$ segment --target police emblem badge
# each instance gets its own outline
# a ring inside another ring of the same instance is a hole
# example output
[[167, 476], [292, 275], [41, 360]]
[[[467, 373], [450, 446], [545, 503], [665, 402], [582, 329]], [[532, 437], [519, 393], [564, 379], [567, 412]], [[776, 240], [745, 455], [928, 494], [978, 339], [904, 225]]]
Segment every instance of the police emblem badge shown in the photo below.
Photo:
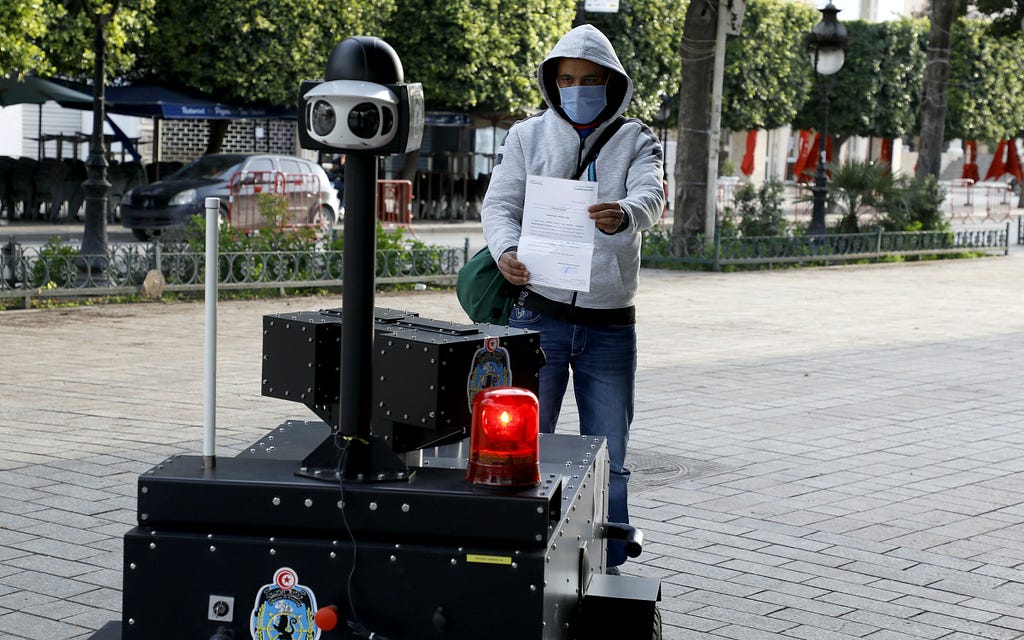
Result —
[[312, 590], [299, 584], [296, 572], [288, 567], [282, 567], [275, 572], [272, 583], [262, 586], [258, 592], [251, 616], [250, 627], [252, 640], [319, 640], [321, 630], [315, 625], [314, 620], [317, 608], [315, 596]]
[[472, 414], [473, 401], [478, 392], [484, 389], [499, 386], [510, 386], [512, 382], [512, 375], [508, 350], [500, 346], [498, 337], [485, 337], [483, 346], [475, 351], [467, 380], [467, 396], [470, 412]]

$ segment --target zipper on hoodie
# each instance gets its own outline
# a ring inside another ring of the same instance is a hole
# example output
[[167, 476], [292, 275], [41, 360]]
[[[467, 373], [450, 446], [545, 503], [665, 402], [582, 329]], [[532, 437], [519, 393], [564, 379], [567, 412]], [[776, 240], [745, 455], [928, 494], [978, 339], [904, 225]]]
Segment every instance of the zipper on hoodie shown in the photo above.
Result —
[[579, 144], [578, 148], [576, 170], [574, 175], [579, 175], [582, 173], [583, 167], [580, 166], [584, 156], [585, 139], [577, 134], [579, 140]]
[[[584, 150], [586, 139], [578, 134], [579, 142], [575, 175], [580, 176], [584, 168], [580, 166], [584, 156]], [[573, 291], [570, 306], [570, 318], [574, 315], [577, 299], [578, 291]]]

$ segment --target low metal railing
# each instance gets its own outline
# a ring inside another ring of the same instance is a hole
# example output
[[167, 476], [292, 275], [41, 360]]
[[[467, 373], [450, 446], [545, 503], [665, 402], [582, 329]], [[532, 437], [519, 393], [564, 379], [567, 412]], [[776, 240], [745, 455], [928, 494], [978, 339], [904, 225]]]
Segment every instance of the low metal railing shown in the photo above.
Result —
[[[26, 247], [12, 241], [0, 248], [0, 298], [23, 298], [26, 309], [34, 298], [111, 296], [137, 294], [148, 274], [158, 272], [162, 278], [161, 289], [170, 292], [201, 292], [204, 288], [206, 261], [204, 253], [164, 246], [160, 243], [116, 245], [101, 255], [83, 256], [71, 245]], [[218, 288], [228, 290], [273, 288], [309, 288], [342, 286], [344, 279], [342, 250], [315, 250], [311, 251], [254, 251], [221, 253], [218, 258]], [[376, 262], [376, 282], [382, 284], [409, 283], [454, 283], [459, 268], [466, 258], [467, 248], [432, 247], [420, 249], [378, 250]]]
[[715, 270], [732, 265], [764, 265], [794, 263], [835, 263], [856, 260], [880, 260], [890, 257], [900, 257], [961, 254], [1005, 255], [1009, 252], [1010, 226], [1008, 222], [1003, 225], [972, 228], [965, 227], [947, 231], [885, 232], [879, 227], [873, 232], [844, 234], [743, 237], [723, 237], [718, 229], [711, 243], [706, 243], [702, 238], [690, 244], [684, 256], [669, 255], [668, 247], [672, 244], [664, 229], [648, 232], [642, 257], [644, 266], [657, 267], [672, 264], [686, 264], [709, 266]]

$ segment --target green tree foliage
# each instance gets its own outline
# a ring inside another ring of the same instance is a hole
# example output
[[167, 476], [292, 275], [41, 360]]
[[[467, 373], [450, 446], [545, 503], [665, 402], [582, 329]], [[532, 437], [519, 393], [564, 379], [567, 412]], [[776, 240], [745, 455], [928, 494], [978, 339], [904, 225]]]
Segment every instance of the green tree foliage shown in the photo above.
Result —
[[[536, 68], [561, 36], [571, 28], [576, 6], [564, 0], [400, 0], [389, 26], [390, 41], [406, 65], [407, 78], [423, 83], [427, 107], [433, 109], [461, 111], [494, 120], [517, 116], [544, 106], [536, 81]], [[587, 14], [587, 20], [608, 36], [636, 87], [629, 115], [651, 120], [659, 107], [662, 93], [674, 93], [679, 79], [678, 62], [675, 54], [681, 31], [682, 0], [622, 0], [617, 14]]]
[[[919, 104], [927, 33], [927, 22], [923, 20], [900, 20], [891, 22], [873, 23], [853, 21], [843, 23], [851, 39], [842, 69], [836, 74], [830, 95], [829, 132], [841, 140], [853, 136], [896, 138], [914, 131], [917, 125], [917, 109]], [[820, 88], [814, 85], [794, 123], [799, 128], [818, 129], [820, 117]], [[808, 62], [806, 73], [813, 77], [813, 70]]]
[[949, 93], [945, 131], [946, 137], [995, 141], [1015, 137], [1024, 131], [1024, 76], [1021, 72], [1024, 67], [1024, 38], [1020, 32], [999, 38], [991, 37], [992, 23], [988, 21], [960, 19], [954, 23], [951, 47], [951, 65], [948, 89]]
[[60, 76], [92, 83], [95, 61], [94, 40], [95, 24], [89, 14], [92, 10], [104, 23], [103, 31], [105, 42], [105, 70], [107, 79], [132, 77], [137, 67], [138, 57], [153, 26], [152, 17], [156, 0], [64, 0], [62, 6], [55, 0], [50, 0], [51, 21], [43, 43]]
[[44, 75], [53, 71], [53, 65], [40, 45], [40, 41], [46, 33], [50, 18], [46, 10], [49, 4], [48, 0], [3, 0], [0, 5], [0, 76], [17, 75], [33, 72]]
[[384, 23], [394, 7], [394, 0], [364, 0], [342, 3], [325, 0], [277, 0], [270, 2], [255, 0], [161, 0], [156, 8], [153, 33], [147, 42], [143, 71], [149, 75], [208, 93], [226, 101], [250, 102], [284, 105], [295, 103], [299, 80], [321, 78], [331, 48], [345, 38], [356, 35], [380, 35]]
[[992, 18], [988, 28], [990, 34], [997, 37], [1018, 35], [1024, 26], [1024, 0], [976, 0], [972, 3], [978, 12]]
[[793, 36], [809, 31], [820, 15], [810, 6], [785, 0], [752, 0], [747, 3], [740, 36], [728, 39], [723, 89], [722, 124], [724, 128], [738, 130], [773, 129], [791, 123], [811, 90], [811, 80], [807, 55], [801, 41]]
[[2, 0], [0, 7], [0, 75], [20, 75], [27, 73], [54, 75], [73, 80], [92, 81], [94, 65], [94, 24], [86, 11], [87, 7], [101, 15], [113, 15], [105, 24], [104, 35], [106, 42], [106, 69], [108, 79], [131, 75], [137, 64], [137, 56], [150, 29], [154, 0]]
[[532, 0], [513, 2], [494, 0], [397, 0], [397, 9], [388, 25], [389, 42], [403, 60], [408, 80], [423, 83], [427, 109], [472, 112], [499, 120], [506, 114], [521, 114], [542, 104], [536, 84], [536, 67], [550, 48], [571, 24], [572, 12], [569, 3], [552, 0]]
[[588, 21], [609, 37], [624, 67], [634, 83], [634, 95], [627, 115], [651, 122], [661, 105], [661, 95], [672, 95], [678, 93], [680, 74], [678, 49], [682, 36], [686, 0], [620, 0], [618, 13], [592, 13], [587, 15]]

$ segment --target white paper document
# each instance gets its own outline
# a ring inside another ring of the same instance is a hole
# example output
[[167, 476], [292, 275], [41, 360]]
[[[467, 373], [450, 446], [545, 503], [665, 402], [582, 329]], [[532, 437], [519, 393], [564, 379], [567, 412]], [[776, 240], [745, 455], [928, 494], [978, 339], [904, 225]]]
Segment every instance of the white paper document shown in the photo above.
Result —
[[522, 233], [517, 250], [518, 260], [525, 264], [530, 274], [530, 283], [577, 291], [589, 292], [591, 267], [594, 244], [595, 222], [588, 217], [588, 207], [597, 202], [598, 183], [528, 175], [526, 186]]

